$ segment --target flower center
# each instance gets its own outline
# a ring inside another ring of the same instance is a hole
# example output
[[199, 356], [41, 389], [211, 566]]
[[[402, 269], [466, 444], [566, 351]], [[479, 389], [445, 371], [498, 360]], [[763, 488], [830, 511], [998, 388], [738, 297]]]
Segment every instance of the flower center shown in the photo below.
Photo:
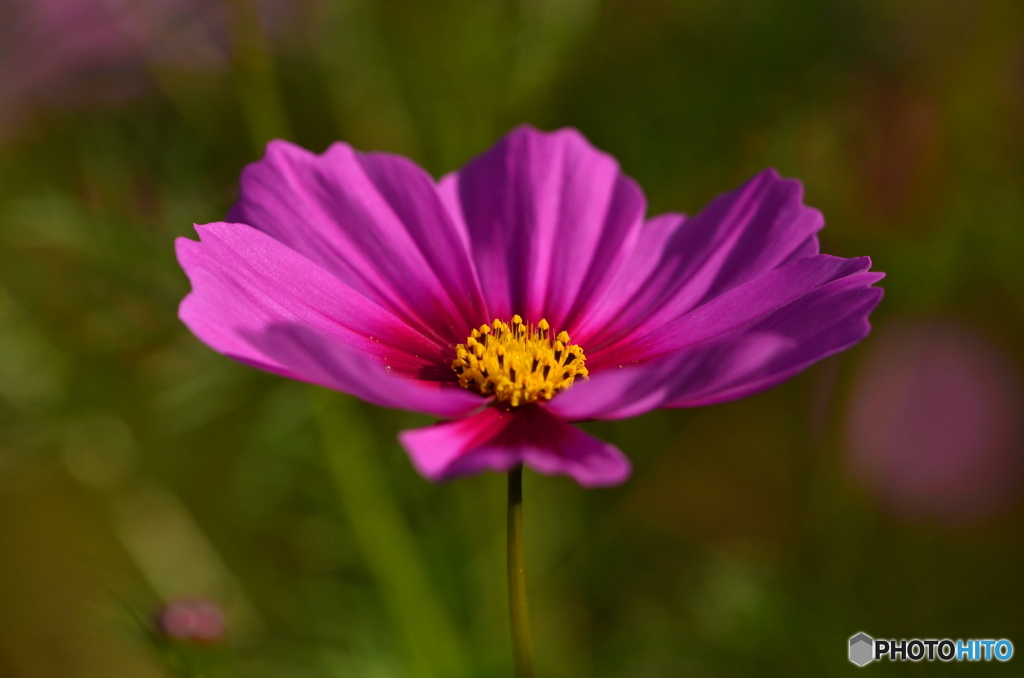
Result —
[[520, 315], [514, 315], [509, 325], [495, 318], [491, 326], [485, 325], [473, 330], [465, 343], [456, 345], [456, 359], [451, 363], [461, 386], [515, 407], [523, 404], [549, 400], [556, 394], [569, 388], [578, 377], [588, 377], [582, 347], [571, 344], [569, 334], [563, 330], [551, 340], [549, 323], [543, 319], [535, 326], [524, 324]]

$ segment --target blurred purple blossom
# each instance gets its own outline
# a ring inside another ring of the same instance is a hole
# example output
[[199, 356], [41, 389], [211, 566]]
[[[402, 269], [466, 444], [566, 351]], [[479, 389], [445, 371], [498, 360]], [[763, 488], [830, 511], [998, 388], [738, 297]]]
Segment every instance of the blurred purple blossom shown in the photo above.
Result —
[[894, 325], [879, 333], [857, 376], [848, 413], [845, 432], [850, 469], [889, 509], [907, 517], [932, 518], [951, 523], [968, 522], [990, 514], [1003, 507], [1017, 485], [1021, 450], [1021, 393], [1019, 375], [1011, 359], [979, 334], [959, 325], [942, 322]]
[[196, 598], [184, 598], [169, 602], [157, 614], [155, 625], [159, 633], [177, 640], [204, 643], [218, 642], [226, 636], [226, 625], [223, 613], [217, 604], [208, 600]]
[[[153, 84], [152, 69], [212, 70], [225, 68], [229, 64], [231, 45], [228, 6], [220, 0], [0, 0], [0, 133], [2, 138], [37, 110], [117, 102], [147, 91]], [[262, 0], [256, 4], [265, 31], [275, 32], [290, 22], [297, 3], [280, 0]]]

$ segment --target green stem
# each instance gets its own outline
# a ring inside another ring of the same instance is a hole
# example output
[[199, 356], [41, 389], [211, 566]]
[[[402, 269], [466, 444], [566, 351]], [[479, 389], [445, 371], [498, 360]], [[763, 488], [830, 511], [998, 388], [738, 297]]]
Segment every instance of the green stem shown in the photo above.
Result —
[[520, 464], [508, 472], [507, 554], [508, 584], [512, 643], [516, 678], [533, 678], [532, 645], [529, 624], [523, 548], [522, 487], [522, 467]]

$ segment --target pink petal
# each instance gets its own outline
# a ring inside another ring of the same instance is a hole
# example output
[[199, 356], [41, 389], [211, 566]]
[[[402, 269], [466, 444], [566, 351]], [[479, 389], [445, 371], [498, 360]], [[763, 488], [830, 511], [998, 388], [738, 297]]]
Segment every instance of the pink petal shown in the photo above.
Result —
[[545, 316], [555, 328], [572, 330], [576, 317], [602, 296], [610, 280], [610, 273], [617, 269], [638, 234], [646, 207], [643, 194], [633, 181], [623, 176], [614, 158], [594, 149], [578, 131], [566, 129], [547, 134], [526, 126], [514, 129], [490, 150], [441, 182], [445, 201], [467, 237], [491, 315], [507, 319], [517, 312], [533, 323]]
[[471, 417], [399, 433], [399, 438], [419, 472], [431, 481], [443, 481], [488, 470], [504, 472], [521, 463], [545, 475], [565, 474], [571, 477], [584, 487], [611, 486], [624, 482], [632, 472], [630, 462], [616, 447], [597, 439], [570, 425], [540, 407], [530, 407], [514, 412], [491, 407]]
[[216, 223], [196, 227], [202, 239], [201, 243], [183, 238], [176, 242], [179, 261], [194, 287], [182, 303], [178, 315], [200, 340], [229, 357], [289, 377], [314, 382], [392, 407], [402, 407], [447, 416], [463, 415], [486, 401], [454, 385], [436, 383], [454, 378], [445, 362], [449, 347], [438, 346], [316, 265], [264, 233], [240, 224]]
[[669, 213], [650, 219], [642, 228], [638, 238], [621, 265], [615, 271], [606, 292], [598, 303], [589, 306], [571, 330], [573, 342], [586, 346], [598, 345], [626, 332], [651, 314], [650, 301], [644, 301], [644, 296], [651, 297], [655, 292], [654, 287], [663, 288], [674, 284], [672, 266], [666, 263], [680, 256], [673, 244], [686, 220], [683, 214]]
[[676, 389], [666, 407], [690, 407], [714, 404], [741, 398], [763, 391], [789, 378], [820, 360], [847, 349], [865, 338], [871, 329], [868, 317], [881, 301], [884, 290], [871, 286], [883, 277], [883, 273], [868, 271], [832, 281], [755, 323], [744, 334], [769, 336], [784, 342], [755, 369], [751, 368], [727, 382], [710, 384], [702, 389]]
[[821, 359], [845, 349], [862, 339], [871, 330], [866, 318], [881, 299], [883, 290], [870, 286], [882, 276], [872, 272], [860, 272], [833, 280], [733, 331], [717, 335], [644, 364], [616, 370], [605, 370], [554, 399], [549, 406], [554, 413], [571, 420], [626, 418], [660, 407], [688, 407], [718, 403], [745, 397], [772, 387]]
[[679, 215], [663, 215], [648, 222], [642, 230], [638, 241], [600, 304], [589, 309], [573, 338], [604, 346], [633, 340], [742, 284], [749, 282], [793, 260], [818, 254], [817, 232], [823, 225], [823, 218], [817, 210], [803, 206], [801, 182], [781, 178], [774, 169], [762, 172], [734, 191], [719, 196], [694, 217], [686, 220]]
[[458, 417], [468, 415], [480, 409], [490, 401], [455, 384], [411, 378], [398, 375], [359, 351], [325, 340], [323, 336], [305, 326], [295, 324], [272, 326], [250, 337], [251, 344], [262, 352], [287, 365], [291, 374], [284, 375], [354, 395], [365, 401], [385, 407], [415, 411], [442, 417]]
[[269, 143], [265, 158], [248, 166], [242, 174], [240, 199], [229, 214], [229, 220], [255, 226], [322, 267], [420, 332], [449, 344], [463, 341], [472, 327], [487, 317], [472, 260], [429, 175], [407, 158], [383, 153], [360, 153], [343, 143], [334, 144], [319, 156], [282, 140]]
[[[872, 263], [868, 257], [844, 259], [827, 255], [819, 255], [795, 260], [718, 296], [678, 317], [673, 311], [659, 310], [624, 337], [610, 344], [584, 347], [591, 372], [645, 362], [679, 350], [750, 326], [761, 318], [787, 305], [830, 282], [867, 271]], [[861, 284], [865, 286], [881, 278], [881, 274], [871, 274], [870, 280]]]

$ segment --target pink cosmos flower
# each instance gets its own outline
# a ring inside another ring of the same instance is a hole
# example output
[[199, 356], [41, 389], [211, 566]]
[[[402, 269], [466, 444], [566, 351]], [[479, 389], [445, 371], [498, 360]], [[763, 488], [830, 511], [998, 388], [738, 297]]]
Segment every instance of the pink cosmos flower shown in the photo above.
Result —
[[180, 317], [196, 336], [220, 353], [261, 369], [342, 391], [378, 405], [427, 413], [449, 420], [398, 435], [420, 473], [433, 481], [524, 464], [544, 474], [567, 474], [584, 486], [614, 485], [627, 479], [631, 466], [623, 452], [571, 425], [577, 421], [633, 417], [656, 408], [707, 405], [752, 395], [861, 340], [870, 330], [867, 317], [883, 295], [867, 257], [846, 259], [820, 254], [816, 232], [824, 225], [821, 213], [802, 204], [802, 185], [767, 169], [734, 191], [719, 196], [694, 217], [673, 213], [645, 219], [645, 196], [610, 156], [595, 149], [574, 129], [545, 133], [523, 126], [512, 131], [493, 148], [437, 182], [407, 158], [381, 153], [361, 153], [340, 142], [319, 156], [283, 141], [270, 142], [265, 157], [243, 171], [240, 198], [225, 222], [196, 226], [201, 242], [179, 238], [176, 253], [193, 286], [180, 308]]

